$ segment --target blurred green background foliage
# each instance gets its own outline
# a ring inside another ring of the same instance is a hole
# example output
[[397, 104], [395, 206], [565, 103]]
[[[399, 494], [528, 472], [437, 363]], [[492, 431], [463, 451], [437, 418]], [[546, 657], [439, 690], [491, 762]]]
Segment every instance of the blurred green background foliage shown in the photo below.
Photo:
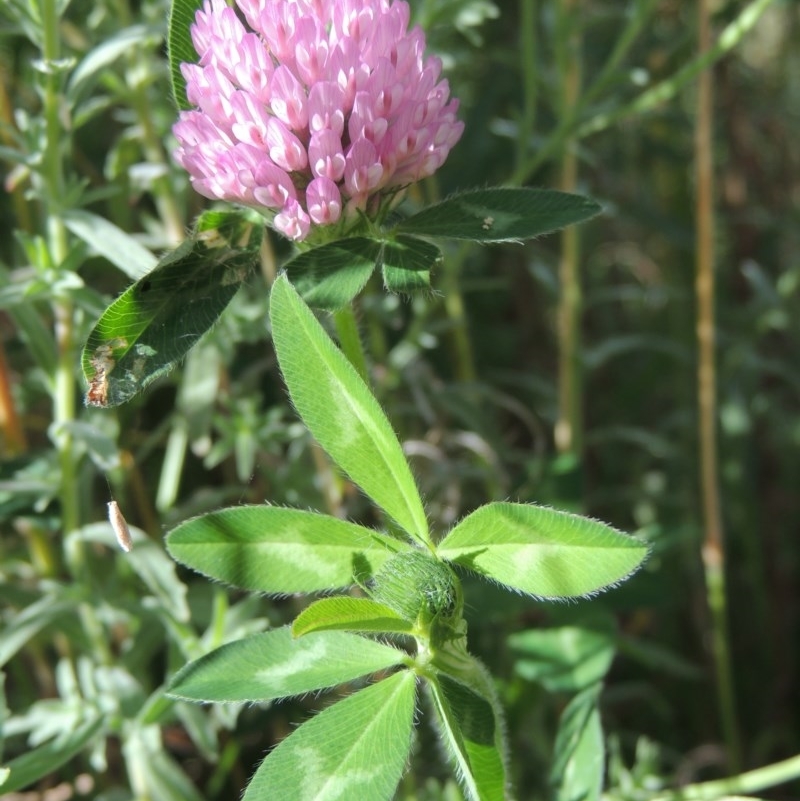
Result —
[[[547, 778], [559, 716], [576, 685], [542, 677], [525, 633], [547, 627], [611, 628], [617, 652], [601, 699], [609, 746], [608, 787], [613, 798], [647, 798], [663, 787], [725, 775], [731, 770], [721, 730], [701, 550], [704, 537], [699, 472], [695, 274], [697, 83], [681, 72], [697, 58], [697, 4], [675, 0], [415, 0], [412, 15], [427, 29], [429, 49], [441, 57], [467, 131], [439, 174], [409, 193], [418, 206], [459, 189], [508, 184], [571, 188], [603, 202], [605, 213], [571, 233], [521, 245], [448, 247], [431, 295], [403, 299], [370, 285], [357, 308], [376, 393], [405, 444], [433, 520], [441, 531], [487, 500], [512, 499], [581, 511], [648, 539], [655, 552], [631, 583], [595, 600], [568, 605], [535, 603], [466, 584], [471, 646], [496, 675], [508, 715], [514, 781], [522, 800], [550, 797]], [[83, 408], [79, 350], [100, 313], [149, 259], [177, 243], [204, 204], [169, 158], [173, 120], [164, 49], [167, 0], [8, 0], [0, 10], [0, 152], [5, 190], [0, 196], [0, 323], [3, 461], [0, 467], [0, 647], [5, 679], [4, 764], [63, 731], [90, 731], [38, 789], [69, 783], [78, 798], [235, 798], [265, 751], [322, 701], [312, 697], [271, 708], [196, 708], [163, 699], [162, 684], [187, 659], [242, 633], [281, 624], [297, 613], [299, 601], [245, 598], [176, 568], [162, 551], [163, 532], [189, 516], [227, 504], [264, 502], [319, 509], [367, 524], [380, 524], [366, 500], [330, 467], [288, 405], [267, 331], [268, 285], [291, 248], [271, 234], [260, 274], [241, 290], [220, 322], [177, 370], [116, 411]], [[793, 2], [773, 2], [712, 67], [715, 192], [718, 473], [724, 525], [732, 699], [741, 745], [740, 769], [756, 767], [800, 752], [800, 459], [800, 12]], [[565, 442], [555, 436], [564, 402], [563, 259], [573, 258], [580, 293], [571, 363], [578, 435]], [[423, 730], [400, 799], [458, 799], [431, 732]], [[142, 537], [138, 562], [116, 552], [104, 515], [112, 494]], [[750, 6], [737, 0], [711, 3], [717, 34]], [[666, 87], [663, 102], [634, 105], [653, 86]], [[797, 781], [771, 791], [770, 799], [798, 798]]]

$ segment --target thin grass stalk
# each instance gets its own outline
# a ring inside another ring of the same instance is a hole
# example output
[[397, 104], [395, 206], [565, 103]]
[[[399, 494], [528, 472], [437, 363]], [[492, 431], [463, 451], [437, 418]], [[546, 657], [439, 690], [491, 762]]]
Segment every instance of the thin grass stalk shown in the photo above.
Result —
[[[472, 344], [470, 338], [468, 317], [460, 280], [467, 255], [470, 250], [470, 245], [463, 242], [453, 254], [447, 253], [443, 261], [440, 282], [440, 286], [443, 297], [442, 304], [448, 323], [448, 342], [456, 380], [465, 384], [472, 384], [478, 379]], [[423, 192], [422, 205], [433, 204], [442, 199], [436, 176], [431, 176], [416, 187], [417, 191]]]
[[[185, 237], [185, 220], [173, 188], [169, 175], [167, 158], [161, 138], [156, 130], [151, 111], [147, 87], [141, 77], [147, 74], [146, 60], [150, 57], [137, 44], [128, 57], [128, 83], [130, 87], [130, 105], [134, 109], [140, 127], [142, 145], [147, 162], [161, 167], [161, 174], [152, 182], [151, 193], [160, 218], [164, 226], [166, 241], [171, 246], [177, 246]], [[122, 26], [134, 25], [134, 17], [128, 0], [118, 0], [115, 5]]]
[[[75, 422], [77, 413], [75, 373], [76, 356], [74, 323], [75, 311], [71, 297], [66, 292], [55, 298], [52, 305], [56, 356], [52, 388], [54, 428], [56, 432], [55, 445], [58, 452], [60, 472], [59, 498], [61, 506], [62, 535], [66, 544], [65, 557], [73, 578], [88, 586], [89, 580], [85, 545], [79, 538], [68, 536], [81, 525], [78, 459], [69, 427]], [[59, 4], [56, 0], [41, 0], [40, 11], [42, 23], [42, 54], [44, 63], [49, 67], [44, 79], [43, 111], [45, 122], [45, 139], [42, 163], [43, 192], [46, 232], [51, 266], [58, 267], [66, 260], [69, 250], [68, 234], [63, 219], [62, 199], [66, 197], [63, 155], [64, 151], [61, 115], [63, 96], [61, 90], [62, 77], [57, 66], [61, 54]], [[106, 637], [92, 604], [81, 602], [79, 606], [80, 619], [97, 661], [107, 666], [112, 661]], [[71, 646], [67, 640], [60, 650], [64, 651]]]
[[[629, 102], [612, 108], [608, 111], [595, 114], [587, 119], [583, 118], [588, 106], [585, 93], [579, 107], [575, 108], [570, 117], [562, 119], [540, 148], [523, 164], [517, 167], [510, 183], [514, 184], [524, 182], [552, 157], [562, 150], [570, 139], [578, 140], [607, 129], [629, 118], [644, 115], [672, 99], [699, 75], [736, 47], [775, 0], [752, 0], [723, 31], [712, 48], [680, 69], [673, 75], [646, 89]], [[594, 96], [594, 86], [589, 89]], [[605, 80], [601, 74], [600, 79]]]
[[[44, 77], [44, 112], [46, 137], [42, 171], [43, 171], [47, 238], [52, 266], [57, 267], [65, 260], [68, 253], [68, 238], [61, 214], [60, 200], [66, 195], [62, 159], [62, 127], [60, 115], [61, 92], [60, 87], [61, 75], [55, 66], [60, 57], [59, 18], [57, 0], [42, 0], [41, 7], [42, 31], [42, 52], [44, 63], [53, 66]], [[56, 361], [53, 385], [53, 412], [61, 472], [60, 500], [63, 532], [65, 536], [80, 524], [77, 487], [77, 470], [72, 437], [67, 428], [74, 422], [76, 413], [74, 372], [74, 312], [72, 300], [64, 293], [53, 302]]]
[[[698, 365], [697, 381], [698, 393], [698, 422], [700, 478], [704, 525], [704, 537], [701, 551], [712, 629], [711, 633], [721, 724], [731, 770], [738, 773], [740, 762], [740, 747], [730, 653], [725, 582], [725, 559], [718, 473], [716, 382], [715, 365], [714, 250], [713, 99], [713, 72], [707, 69], [698, 80], [695, 140], [696, 190], [696, 274]], [[698, 48], [701, 55], [711, 48], [710, 0], [701, 0], [698, 7]]]
[[538, 94], [537, 72], [536, 68], [537, 40], [536, 23], [538, 8], [537, 0], [519, 0], [521, 70], [523, 91], [522, 104], [522, 113], [517, 144], [517, 171], [524, 165], [535, 129]]
[[[571, 226], [562, 231], [559, 270], [560, 295], [558, 308], [559, 384], [558, 417], [555, 429], [555, 444], [559, 453], [572, 455], [579, 461], [582, 448], [583, 431], [582, 398], [582, 380], [580, 360], [580, 327], [582, 311], [582, 293], [579, 270], [580, 244], [578, 227]], [[580, 59], [581, 39], [578, 20], [579, 0], [561, 0], [559, 11], [561, 16], [559, 42], [559, 65], [561, 77], [559, 107], [562, 117], [570, 117], [579, 102], [581, 87], [581, 63]], [[567, 142], [561, 158], [560, 173], [560, 189], [571, 193], [577, 188], [578, 174], [578, 162], [574, 142]]]
[[366, 384], [371, 385], [366, 357], [358, 328], [358, 324], [352, 306], [348, 306], [334, 312], [333, 316], [336, 332], [343, 352]]
[[734, 801], [745, 793], [750, 801], [759, 801], [751, 798], [750, 794], [793, 781], [800, 778], [800, 755], [796, 755], [791, 758], [727, 778], [686, 785], [673, 791], [656, 793], [648, 801]]
[[450, 340], [454, 361], [456, 378], [460, 383], [473, 384], [477, 379], [477, 375], [469, 333], [469, 327], [464, 299], [459, 279], [469, 245], [462, 245], [453, 257], [445, 259], [442, 272], [441, 287], [443, 294], [443, 303], [450, 326]]

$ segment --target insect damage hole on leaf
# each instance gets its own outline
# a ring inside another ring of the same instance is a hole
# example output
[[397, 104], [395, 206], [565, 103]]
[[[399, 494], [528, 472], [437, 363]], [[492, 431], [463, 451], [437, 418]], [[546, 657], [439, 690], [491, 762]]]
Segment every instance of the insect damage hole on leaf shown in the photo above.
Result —
[[108, 375], [116, 365], [116, 361], [113, 357], [114, 350], [127, 347], [127, 341], [123, 338], [116, 338], [97, 347], [94, 352], [89, 362], [94, 371], [89, 384], [85, 399], [86, 405], [105, 407], [108, 403]]

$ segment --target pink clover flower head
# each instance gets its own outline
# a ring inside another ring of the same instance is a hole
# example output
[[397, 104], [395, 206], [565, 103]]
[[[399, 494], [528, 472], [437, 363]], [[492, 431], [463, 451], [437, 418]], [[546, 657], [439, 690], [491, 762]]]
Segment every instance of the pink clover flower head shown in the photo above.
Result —
[[340, 225], [339, 234], [363, 212], [373, 220], [384, 206], [393, 202], [404, 187], [437, 171], [463, 132], [463, 123], [457, 120], [458, 100], [450, 99], [448, 81], [440, 80], [441, 62], [435, 57], [424, 58], [425, 38], [420, 28], [408, 29], [410, 11], [405, 0], [236, 0], [236, 9], [222, 0], [205, 0], [191, 27], [191, 38], [199, 57], [197, 64], [181, 64], [191, 110], [182, 111], [173, 131], [178, 143], [174, 158], [189, 172], [193, 187], [202, 195], [270, 210], [274, 228], [297, 242], [306, 238], [315, 226]]

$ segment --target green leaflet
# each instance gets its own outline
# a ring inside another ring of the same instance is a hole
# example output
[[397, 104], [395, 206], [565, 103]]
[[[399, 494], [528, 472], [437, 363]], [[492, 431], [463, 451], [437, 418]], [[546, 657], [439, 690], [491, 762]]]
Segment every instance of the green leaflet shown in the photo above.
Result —
[[402, 671], [352, 695], [319, 713], [282, 741], [262, 762], [244, 794], [243, 801], [342, 801], [391, 801], [404, 769], [411, 744], [415, 695], [415, 677], [411, 671]]
[[437, 204], [428, 207], [398, 224], [394, 230], [398, 232], [425, 236], [453, 238], [484, 242], [515, 241], [529, 239], [593, 217], [601, 211], [601, 206], [589, 198], [553, 190], [524, 188], [494, 188], [459, 193]]
[[105, 407], [116, 406], [130, 399], [158, 377], [174, 366], [216, 321], [257, 262], [263, 224], [249, 213], [209, 211], [198, 219], [194, 236], [161, 259], [155, 268], [125, 291], [104, 313], [90, 334], [82, 355], [83, 370], [89, 385], [86, 397], [87, 404]]
[[403, 663], [408, 658], [404, 651], [346, 632], [313, 633], [294, 639], [289, 627], [282, 627], [229, 643], [188, 664], [177, 673], [167, 690], [171, 696], [188, 700], [225, 702], [262, 701], [292, 696], [335, 686]]
[[601, 685], [597, 684], [584, 690], [572, 699], [562, 714], [554, 748], [554, 759], [550, 775], [550, 783], [554, 790], [553, 801], [599, 801], [602, 789], [605, 755], [605, 747], [599, 712], [597, 704]]
[[551, 692], [576, 692], [603, 680], [614, 658], [615, 648], [613, 632], [575, 626], [563, 626], [555, 628], [532, 629], [511, 634], [507, 641], [517, 655], [514, 667], [516, 673], [529, 681], [537, 681]]
[[642, 564], [648, 552], [646, 544], [595, 520], [530, 504], [492, 503], [478, 509], [455, 526], [437, 547], [438, 555], [518, 591], [542, 598], [560, 598], [587, 595], [624, 580]]
[[396, 540], [376, 531], [328, 516], [308, 511], [263, 505], [232, 507], [185, 521], [167, 535], [167, 550], [176, 560], [208, 576], [245, 589], [275, 594], [308, 593], [347, 587], [374, 574], [402, 545]]
[[439, 248], [431, 243], [414, 237], [399, 235], [394, 239], [385, 241], [382, 252], [382, 272], [385, 289], [397, 293], [411, 293], [422, 290], [431, 290], [431, 270], [441, 262], [443, 257]]
[[456, 773], [469, 801], [502, 801], [505, 797], [506, 780], [501, 748], [501, 736], [490, 703], [465, 685], [441, 673], [430, 680], [428, 684], [442, 737], [456, 768]]
[[5, 766], [8, 770], [5, 782], [0, 785], [0, 790], [4, 794], [27, 787], [43, 777], [52, 773], [82, 750], [97, 736], [101, 733], [106, 723], [105, 718], [98, 713], [87, 709], [87, 718], [73, 730], [64, 732], [52, 740], [31, 750], [12, 760]]
[[292, 623], [292, 633], [296, 636], [301, 636], [309, 632], [325, 630], [338, 630], [380, 633], [410, 633], [413, 629], [412, 623], [406, 620], [392, 608], [368, 598], [357, 598], [345, 596], [320, 599], [304, 609]]
[[381, 244], [371, 239], [360, 237], [354, 237], [333, 242], [300, 254], [286, 264], [285, 269], [294, 287], [307, 304], [316, 308], [336, 310], [349, 304], [363, 288], [372, 274], [380, 258]]
[[294, 405], [311, 433], [332, 458], [372, 500], [382, 508], [416, 541], [430, 547], [427, 522], [419, 493], [398, 440], [379, 404], [345, 356], [336, 347], [286, 278], [282, 275], [273, 285], [270, 305], [273, 339], [281, 369]]
[[199, 62], [199, 56], [195, 50], [191, 40], [190, 28], [194, 21], [196, 11], [202, 7], [203, 0], [173, 0], [169, 16], [167, 41], [168, 47], [168, 59], [173, 97], [180, 111], [192, 108], [186, 97], [186, 83], [180, 70], [180, 63], [195, 63]]
[[400, 235], [390, 239], [372, 239], [365, 237], [353, 237], [335, 241], [302, 253], [289, 261], [284, 267], [293, 287], [310, 307], [335, 311], [349, 304], [364, 287], [375, 269], [380, 265], [386, 290], [397, 293], [409, 293], [430, 288], [430, 270], [442, 260], [441, 251], [432, 243], [409, 236]]

